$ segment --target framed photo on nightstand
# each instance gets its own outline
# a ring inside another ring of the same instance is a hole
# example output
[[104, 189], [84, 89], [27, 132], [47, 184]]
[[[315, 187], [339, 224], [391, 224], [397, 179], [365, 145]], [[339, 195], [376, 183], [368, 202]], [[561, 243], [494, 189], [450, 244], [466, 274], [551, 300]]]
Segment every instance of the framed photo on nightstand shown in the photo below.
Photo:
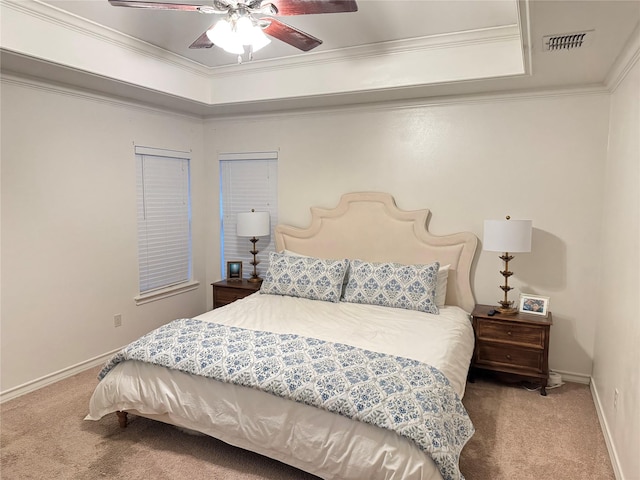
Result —
[[227, 280], [235, 280], [242, 281], [242, 261], [227, 261]]
[[523, 313], [543, 316], [545, 319], [548, 315], [549, 305], [549, 297], [535, 295], [525, 294], [521, 294], [519, 302], [519, 313]]

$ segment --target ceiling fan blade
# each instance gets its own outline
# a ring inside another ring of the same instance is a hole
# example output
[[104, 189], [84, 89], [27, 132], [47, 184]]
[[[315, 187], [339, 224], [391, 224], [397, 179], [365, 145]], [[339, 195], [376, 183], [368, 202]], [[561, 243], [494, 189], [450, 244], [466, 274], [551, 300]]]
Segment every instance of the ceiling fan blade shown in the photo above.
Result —
[[213, 42], [208, 38], [207, 33], [208, 30], [201, 34], [189, 47], [191, 49], [197, 49], [210, 48], [214, 46]]
[[355, 0], [268, 0], [277, 8], [279, 16], [288, 16], [308, 14], [340, 13], [347, 12], [354, 12], [358, 10], [357, 4]]
[[194, 11], [198, 12], [201, 7], [200, 5], [177, 4], [145, 1], [127, 0], [109, 0], [109, 3], [113, 6], [154, 9], [167, 10]]
[[293, 46], [304, 51], [308, 51], [322, 44], [322, 40], [316, 38], [306, 33], [291, 26], [281, 22], [273, 18], [263, 18], [271, 23], [263, 29], [265, 33]]

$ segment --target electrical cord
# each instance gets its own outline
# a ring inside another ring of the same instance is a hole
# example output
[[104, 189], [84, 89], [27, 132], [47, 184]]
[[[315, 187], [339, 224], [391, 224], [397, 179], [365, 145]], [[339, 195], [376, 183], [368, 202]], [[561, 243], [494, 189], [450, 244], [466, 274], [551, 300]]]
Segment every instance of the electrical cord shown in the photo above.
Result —
[[[546, 390], [557, 388], [564, 385], [561, 375], [555, 372], [549, 372], [549, 379], [547, 387], [546, 385]], [[529, 387], [523, 382], [522, 387], [528, 391], [535, 391], [540, 390], [541, 386]]]

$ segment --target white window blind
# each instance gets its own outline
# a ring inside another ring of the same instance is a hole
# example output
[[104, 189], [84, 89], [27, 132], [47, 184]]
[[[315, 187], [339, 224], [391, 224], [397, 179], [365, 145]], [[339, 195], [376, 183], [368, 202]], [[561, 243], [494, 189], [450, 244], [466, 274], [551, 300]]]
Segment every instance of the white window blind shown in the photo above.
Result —
[[135, 146], [136, 162], [139, 271], [139, 288], [142, 293], [190, 281], [192, 273], [190, 184], [189, 169], [189, 153]]
[[248, 153], [219, 154], [220, 170], [221, 266], [222, 278], [226, 277], [226, 261], [243, 261], [243, 277], [249, 277], [254, 268], [250, 263], [254, 258], [250, 252], [252, 245], [248, 238], [236, 236], [236, 215], [241, 212], [258, 211], [266, 211], [270, 212], [271, 232], [270, 237], [260, 237], [256, 245], [258, 252], [257, 259], [260, 263], [257, 267], [259, 276], [263, 277], [268, 261], [268, 253], [275, 250], [273, 227], [278, 224], [277, 211], [277, 152], [252, 152]]

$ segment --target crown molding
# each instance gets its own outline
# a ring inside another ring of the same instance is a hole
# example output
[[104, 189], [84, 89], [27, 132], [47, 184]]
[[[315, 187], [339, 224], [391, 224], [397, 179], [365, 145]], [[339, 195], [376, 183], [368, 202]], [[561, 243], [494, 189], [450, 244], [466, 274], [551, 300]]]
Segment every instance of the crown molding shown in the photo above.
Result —
[[521, 39], [522, 56], [524, 64], [524, 70], [526, 74], [531, 76], [533, 73], [533, 52], [531, 47], [532, 43], [531, 31], [532, 31], [529, 0], [519, 0], [517, 3], [518, 16], [518, 29], [520, 33]]
[[218, 122], [246, 122], [250, 117], [251, 121], [298, 117], [311, 117], [341, 113], [373, 113], [383, 111], [395, 111], [421, 109], [448, 106], [468, 106], [509, 102], [532, 102], [550, 99], [601, 96], [609, 97], [610, 93], [604, 85], [592, 85], [587, 86], [560, 88], [538, 88], [508, 91], [444, 95], [393, 100], [365, 101], [360, 103], [344, 104], [339, 103], [340, 95], [328, 101], [329, 105], [318, 107], [314, 106], [296, 109], [283, 109], [278, 111], [264, 112], [235, 113], [203, 117], [204, 124], [214, 124]]
[[0, 78], [0, 83], [67, 96], [129, 109], [133, 108], [148, 113], [162, 115], [172, 115], [185, 118], [198, 119], [207, 124], [231, 121], [245, 122], [249, 118], [255, 120], [330, 115], [342, 112], [362, 112], [395, 111], [410, 109], [418, 109], [456, 105], [472, 105], [501, 102], [530, 101], [567, 97], [610, 95], [610, 91], [603, 85], [597, 85], [559, 89], [540, 89], [516, 90], [509, 92], [492, 92], [472, 94], [449, 95], [393, 100], [366, 101], [353, 104], [340, 102], [342, 95], [335, 95], [332, 102], [329, 97], [329, 105], [290, 109], [285, 108], [277, 111], [217, 114], [210, 108], [204, 108], [205, 113], [198, 114], [186, 113], [169, 107], [165, 108], [158, 106], [96, 92], [82, 90], [64, 85], [18, 75], [4, 73]]
[[611, 93], [615, 92], [618, 87], [622, 82], [631, 70], [640, 59], [640, 24], [638, 24], [629, 39], [623, 51], [617, 58], [607, 76], [604, 82]]
[[490, 28], [405, 39], [319, 52], [311, 52], [277, 59], [253, 61], [237, 65], [229, 65], [218, 67], [209, 67], [213, 77], [245, 75], [247, 72], [256, 73], [273, 71], [292, 68], [307, 67], [372, 58], [378, 58], [448, 48], [462, 48], [472, 46], [518, 41], [520, 37], [517, 24]]
[[0, 85], [14, 85], [23, 88], [89, 101], [127, 109], [134, 109], [149, 114], [159, 115], [165, 117], [169, 115], [182, 118], [201, 120], [203, 116], [190, 113], [186, 113], [170, 108], [163, 108], [159, 106], [140, 102], [94, 91], [83, 90], [78, 88], [36, 78], [31, 78], [23, 75], [8, 73], [3, 73], [0, 77]]
[[171, 66], [183, 69], [196, 75], [209, 76], [210, 68], [179, 55], [97, 23], [60, 9], [50, 4], [44, 3], [39, 0], [0, 0], [0, 7], [7, 8], [59, 28], [74, 32], [80, 35], [90, 37], [125, 50], [129, 50], [137, 54], [156, 59]]

